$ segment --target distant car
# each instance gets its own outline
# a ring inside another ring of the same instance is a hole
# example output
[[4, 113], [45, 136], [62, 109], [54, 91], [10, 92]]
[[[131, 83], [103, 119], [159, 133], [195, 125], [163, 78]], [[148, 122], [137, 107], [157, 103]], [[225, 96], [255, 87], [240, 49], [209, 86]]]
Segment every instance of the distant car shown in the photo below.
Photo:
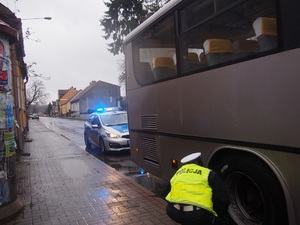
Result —
[[39, 119], [39, 115], [35, 113], [33, 113], [31, 117], [33, 119]]
[[108, 151], [122, 151], [130, 149], [130, 143], [128, 125], [128, 119], [126, 111], [122, 111], [119, 109], [114, 107], [112, 108], [108, 108], [102, 109], [89, 115], [87, 120], [84, 125], [84, 138], [86, 146], [90, 148], [92, 144], [100, 147], [103, 152]]

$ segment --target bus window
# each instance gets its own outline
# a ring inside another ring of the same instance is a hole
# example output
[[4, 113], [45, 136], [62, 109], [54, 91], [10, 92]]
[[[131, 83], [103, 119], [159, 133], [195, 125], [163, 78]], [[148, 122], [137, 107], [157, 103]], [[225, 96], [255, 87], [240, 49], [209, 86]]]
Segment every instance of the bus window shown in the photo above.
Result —
[[153, 60], [153, 70], [154, 76], [156, 80], [166, 79], [167, 78], [175, 75], [176, 74], [175, 69], [174, 62], [172, 58], [168, 57], [154, 57]]
[[[156, 24], [145, 32], [140, 35], [133, 43], [133, 46], [135, 54], [133, 58], [134, 70], [137, 82], [141, 85], [145, 85], [150, 84], [154, 82], [162, 80], [167, 79], [176, 75], [175, 63], [173, 57], [176, 53], [175, 48], [175, 37], [173, 16], [170, 16], [162, 22]], [[147, 71], [146, 73], [145, 68]]]
[[254, 21], [253, 26], [256, 36], [261, 51], [265, 51], [273, 49], [277, 47], [277, 25], [276, 20], [275, 18], [259, 17]]
[[201, 66], [198, 54], [195, 52], [189, 52], [188, 55], [188, 59], [189, 67], [192, 69], [196, 69]]
[[181, 32], [183, 32], [194, 25], [205, 20], [214, 14], [214, 5], [212, 0], [208, 0], [204, 1], [195, 1], [190, 4], [182, 10], [180, 12], [181, 25], [180, 27]]
[[215, 64], [219, 64], [227, 61], [232, 59], [233, 57], [233, 53], [232, 44], [230, 40], [226, 39], [207, 39], [203, 44], [207, 61], [210, 66]]
[[217, 12], [223, 9], [233, 3], [239, 1], [237, 0], [205, 0], [203, 1], [194, 1], [182, 10], [181, 10], [180, 14], [181, 20], [181, 30], [182, 32], [187, 29], [197, 24], [206, 20], [211, 17]]
[[147, 84], [155, 82], [154, 81], [154, 75], [151, 68], [150, 63], [146, 62], [140, 62], [140, 63], [136, 65], [136, 78], [138, 82], [139, 83], [143, 85]]
[[239, 58], [247, 56], [260, 52], [260, 47], [259, 49], [258, 41], [252, 40], [236, 40], [232, 43], [233, 51], [234, 53], [236, 58]]
[[[248, 1], [238, 1], [234, 0], [221, 4], [225, 1], [215, 0], [217, 1], [204, 1], [199, 5], [197, 0], [180, 10], [179, 14], [181, 17], [179, 41], [180, 51], [180, 57], [181, 73], [187, 73], [195, 68], [189, 67], [187, 59], [190, 49], [203, 49], [205, 40], [227, 39], [233, 43], [237, 40], [246, 42], [253, 47], [247, 54], [235, 54], [235, 57], [229, 57], [225, 60], [221, 60], [217, 63], [212, 63], [215, 65], [241, 58], [247, 59], [249, 55], [261, 52], [272, 50], [277, 48], [276, 13], [274, 0], [268, 0], [262, 1], [258, 0]], [[255, 45], [259, 46], [260, 52], [254, 47]], [[198, 16], [191, 16], [192, 13]], [[252, 40], [251, 45], [248, 41]], [[255, 40], [259, 43], [254, 43]], [[201, 15], [199, 15], [201, 9]]]

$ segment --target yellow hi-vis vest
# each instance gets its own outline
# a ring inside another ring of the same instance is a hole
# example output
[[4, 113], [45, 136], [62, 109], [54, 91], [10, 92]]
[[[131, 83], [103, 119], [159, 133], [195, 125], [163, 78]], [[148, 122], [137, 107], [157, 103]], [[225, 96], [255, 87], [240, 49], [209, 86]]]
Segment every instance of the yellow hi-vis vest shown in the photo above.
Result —
[[171, 190], [167, 196], [166, 195], [166, 200], [173, 203], [185, 204], [197, 206], [207, 210], [216, 216], [218, 215], [213, 209], [212, 194], [212, 190], [208, 182], [208, 177], [210, 170], [204, 167], [194, 164], [186, 164], [179, 169], [172, 178], [170, 182], [171, 184]]

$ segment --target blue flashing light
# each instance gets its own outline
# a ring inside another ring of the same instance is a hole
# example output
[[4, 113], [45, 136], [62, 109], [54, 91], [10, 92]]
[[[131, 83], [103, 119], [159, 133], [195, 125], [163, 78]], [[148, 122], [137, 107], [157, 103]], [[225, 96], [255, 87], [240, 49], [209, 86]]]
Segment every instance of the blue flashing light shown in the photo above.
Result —
[[109, 107], [107, 108], [99, 108], [95, 110], [98, 112], [104, 112], [115, 111], [119, 111], [123, 110], [119, 107]]
[[141, 175], [145, 174], [145, 170], [141, 168], [140, 169], [140, 173]]

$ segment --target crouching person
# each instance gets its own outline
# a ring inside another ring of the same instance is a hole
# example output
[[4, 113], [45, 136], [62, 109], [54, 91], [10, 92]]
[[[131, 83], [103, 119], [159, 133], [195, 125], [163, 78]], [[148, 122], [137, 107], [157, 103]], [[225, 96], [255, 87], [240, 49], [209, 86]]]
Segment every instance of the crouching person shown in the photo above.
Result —
[[180, 168], [170, 180], [171, 190], [166, 197], [168, 203], [166, 211], [167, 215], [174, 221], [183, 225], [202, 225], [223, 224], [224, 215], [228, 212], [229, 198], [224, 184], [219, 175], [209, 169], [204, 167], [201, 158], [201, 153], [197, 152], [184, 157], [181, 161], [184, 165]]

